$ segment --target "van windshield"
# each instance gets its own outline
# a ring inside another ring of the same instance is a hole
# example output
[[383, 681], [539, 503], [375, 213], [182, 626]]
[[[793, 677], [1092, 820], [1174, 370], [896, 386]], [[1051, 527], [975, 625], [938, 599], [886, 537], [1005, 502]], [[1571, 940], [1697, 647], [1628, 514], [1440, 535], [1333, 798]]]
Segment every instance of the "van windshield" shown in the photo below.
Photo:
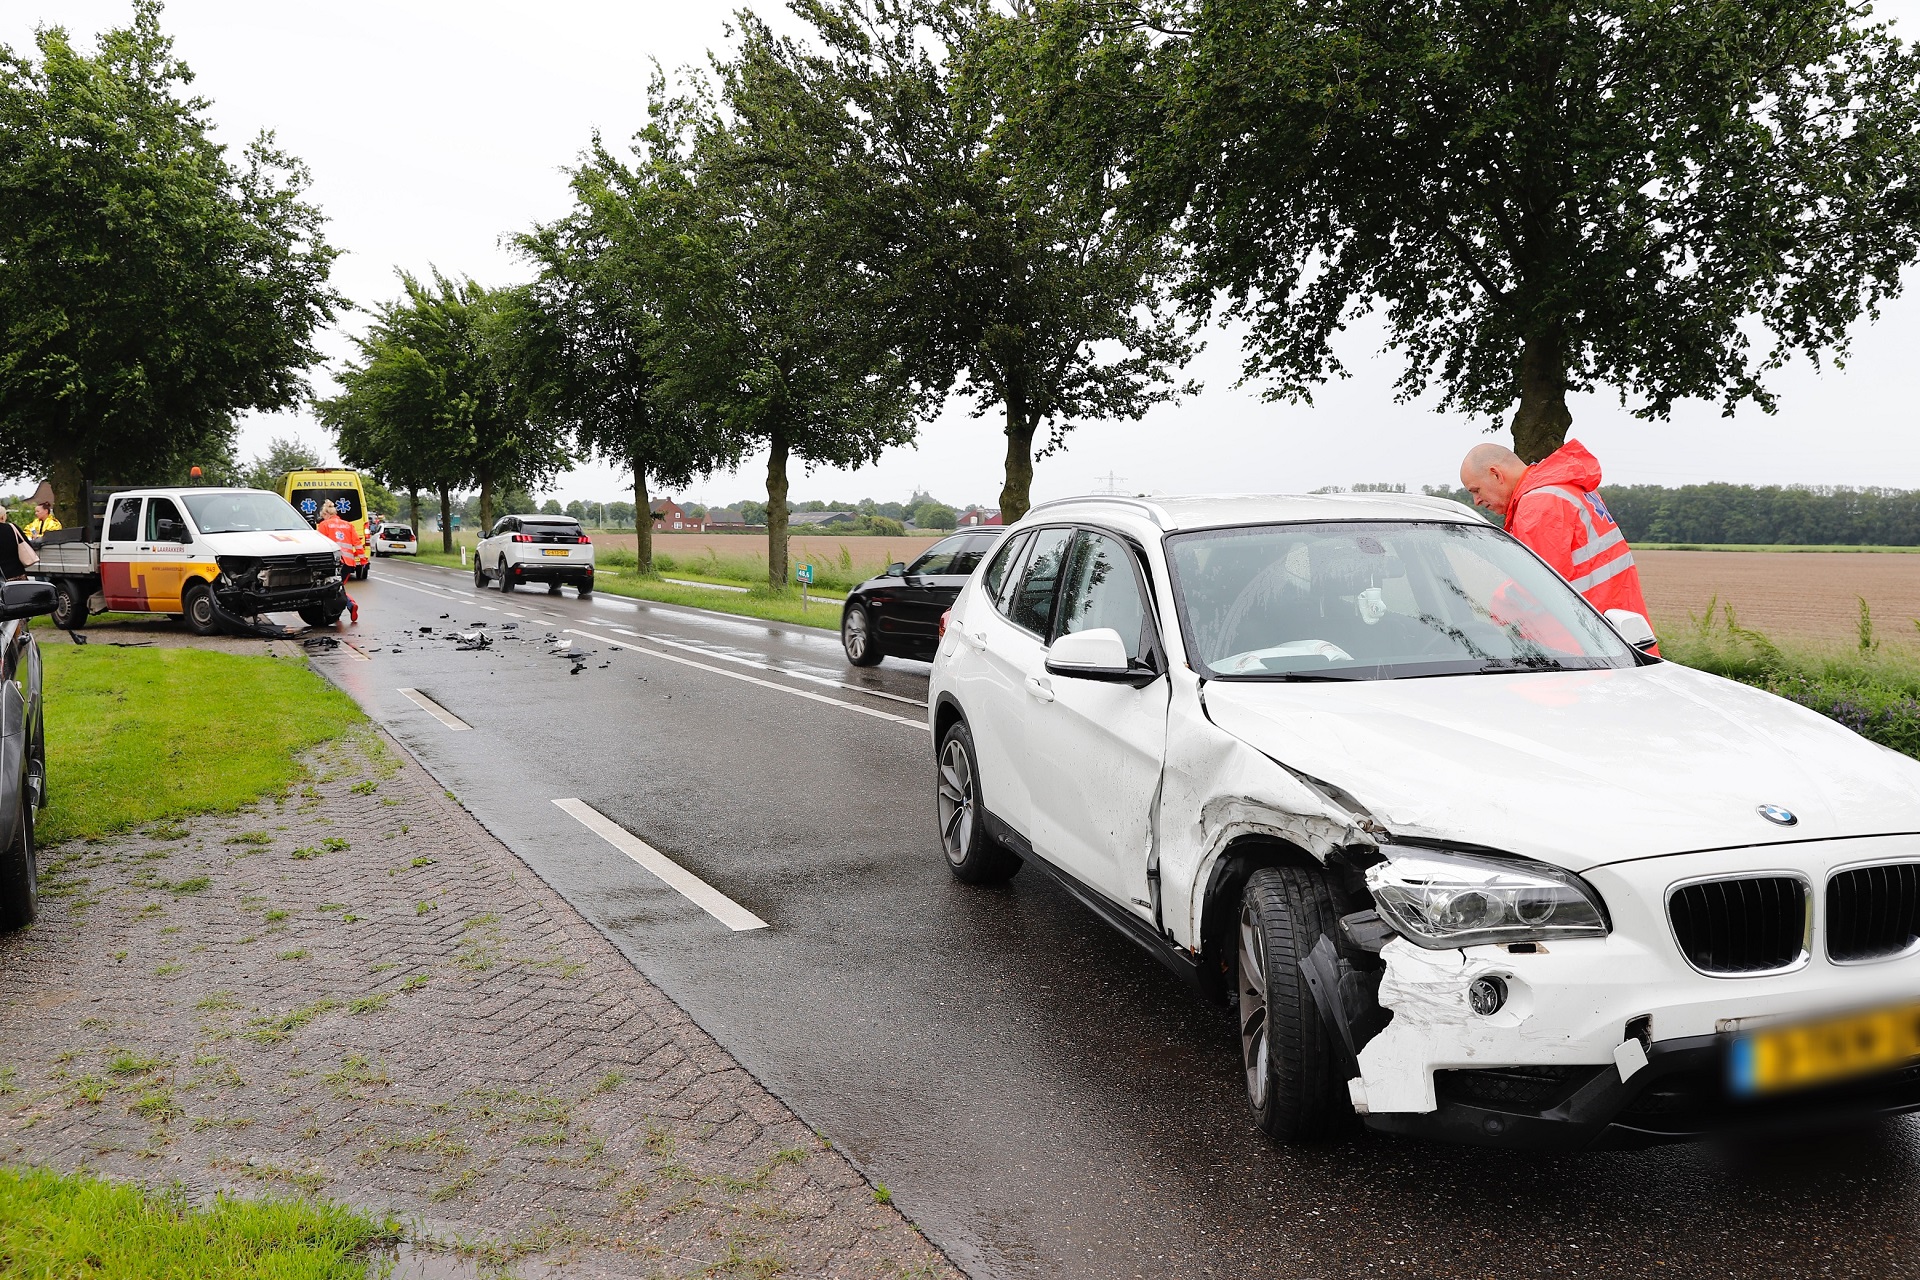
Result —
[[188, 493], [181, 498], [201, 534], [268, 531], [296, 531], [308, 529], [310, 525], [285, 500], [274, 494], [255, 491], [232, 493]]
[[1242, 527], [1171, 535], [1166, 542], [1188, 648], [1197, 665], [1215, 679], [1364, 680], [1509, 671], [1565, 670], [1634, 666], [1638, 660], [1631, 648], [1560, 577], [1511, 538], [1482, 524], [1346, 522]]

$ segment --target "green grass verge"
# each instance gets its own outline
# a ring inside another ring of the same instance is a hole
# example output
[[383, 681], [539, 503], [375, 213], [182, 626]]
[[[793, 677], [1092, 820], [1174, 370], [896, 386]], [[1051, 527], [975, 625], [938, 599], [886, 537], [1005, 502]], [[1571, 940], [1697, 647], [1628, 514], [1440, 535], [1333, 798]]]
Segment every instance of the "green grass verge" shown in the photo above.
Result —
[[352, 700], [299, 662], [186, 648], [121, 649], [104, 646], [75, 647], [48, 631], [42, 641], [50, 801], [35, 835], [44, 845], [200, 813], [230, 811], [290, 784], [301, 774], [295, 754], [361, 723], [364, 718]]
[[1661, 651], [1671, 660], [1761, 688], [1822, 713], [1871, 740], [1920, 759], [1920, 651], [1905, 642], [1876, 635], [1871, 615], [1862, 599], [1854, 646], [1783, 645], [1739, 623], [1732, 608], [1710, 601], [1704, 617], [1690, 618], [1688, 626], [1661, 631]]
[[616, 577], [596, 576], [596, 592], [823, 629], [837, 633], [840, 623], [841, 601], [816, 599], [803, 610], [798, 589], [776, 594], [764, 585], [752, 587], [746, 592], [717, 591], [665, 582], [657, 578], [622, 575]]
[[365, 1280], [369, 1249], [399, 1239], [398, 1222], [377, 1221], [336, 1205], [309, 1200], [242, 1200], [220, 1197], [209, 1209], [84, 1175], [0, 1168], [0, 1272], [19, 1277], [99, 1277], [103, 1280], [169, 1280], [176, 1277], [217, 1280]]

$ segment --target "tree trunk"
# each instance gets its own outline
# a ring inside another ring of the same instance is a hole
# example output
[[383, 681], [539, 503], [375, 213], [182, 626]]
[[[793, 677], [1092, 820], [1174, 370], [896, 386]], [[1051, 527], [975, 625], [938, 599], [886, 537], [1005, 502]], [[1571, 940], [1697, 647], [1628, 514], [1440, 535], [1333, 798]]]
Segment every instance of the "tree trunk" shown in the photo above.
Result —
[[493, 478], [490, 473], [483, 473], [480, 477], [479, 513], [480, 537], [486, 537], [491, 530], [494, 518], [492, 493], [493, 487]]
[[783, 431], [776, 428], [772, 434], [767, 476], [767, 516], [769, 559], [769, 585], [777, 591], [786, 587], [788, 579], [788, 443]]
[[417, 539], [421, 528], [419, 516], [419, 491], [417, 487], [410, 487], [408, 491], [411, 526]]
[[1006, 421], [1005, 432], [1007, 439], [1003, 488], [1000, 497], [1000, 508], [1003, 525], [1011, 525], [1030, 509], [1030, 491], [1034, 469], [1032, 444], [1037, 424], [1027, 420], [1023, 407], [1010, 400], [1006, 407]]
[[70, 458], [56, 458], [53, 462], [49, 479], [54, 491], [56, 516], [64, 528], [73, 529], [85, 527], [89, 514], [83, 506], [84, 473], [77, 460]]
[[653, 533], [646, 476], [647, 469], [645, 465], [637, 461], [633, 465], [636, 520], [636, 547], [639, 573], [645, 575], [653, 574]]
[[449, 488], [443, 484], [438, 489], [440, 504], [440, 525], [442, 536], [444, 554], [453, 554], [455, 548], [452, 529]]
[[1513, 448], [1528, 465], [1539, 462], [1563, 445], [1572, 421], [1567, 405], [1564, 341], [1559, 333], [1545, 332], [1528, 337], [1520, 361], [1520, 401], [1512, 424]]

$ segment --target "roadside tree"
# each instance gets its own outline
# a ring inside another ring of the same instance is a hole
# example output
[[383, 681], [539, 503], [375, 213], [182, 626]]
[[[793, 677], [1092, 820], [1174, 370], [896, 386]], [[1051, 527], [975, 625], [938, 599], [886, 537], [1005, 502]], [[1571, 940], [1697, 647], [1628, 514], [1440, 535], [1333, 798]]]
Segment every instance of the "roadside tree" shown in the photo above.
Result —
[[1184, 300], [1196, 313], [1216, 308], [1247, 328], [1245, 371], [1278, 398], [1307, 398], [1313, 385], [1344, 372], [1331, 343], [1347, 322], [1379, 308], [1393, 349], [1403, 352], [1402, 399], [1440, 387], [1439, 408], [1498, 418], [1510, 410], [1515, 450], [1535, 461], [1562, 444], [1571, 421], [1566, 394], [1610, 385], [1645, 418], [1665, 418], [1682, 397], [1774, 406], [1763, 378], [1794, 355], [1845, 357], [1849, 326], [1900, 289], [1900, 272], [1920, 251], [1920, 61], [1855, 0], [1755, 0], [1741, 4], [1648, 5], [1635, 0], [1539, 0], [1496, 6], [1408, 4], [1393, 0], [1176, 0], [1148, 5], [1043, 0], [1049, 28], [1039, 46], [1072, 52], [1050, 74], [1095, 162], [1124, 136], [1118, 159], [1149, 224], [1177, 226], [1194, 256]]
[[788, 476], [793, 461], [851, 467], [875, 461], [885, 448], [912, 440], [916, 412], [932, 403], [925, 387], [916, 384], [886, 311], [885, 246], [877, 238], [870, 204], [879, 185], [861, 131], [846, 109], [844, 86], [750, 14], [741, 14], [741, 45], [732, 59], [716, 65], [718, 88], [670, 98], [658, 81], [637, 171], [599, 150], [594, 163], [637, 207], [650, 244], [642, 255], [660, 323], [653, 351], [657, 406], [747, 447], [766, 447], [769, 583], [776, 591], [788, 585]]
[[[529, 340], [543, 372], [532, 405], [535, 417], [568, 436], [583, 454], [596, 454], [632, 472], [635, 510], [649, 510], [651, 484], [676, 489], [739, 461], [743, 442], [713, 419], [661, 400], [654, 352], [661, 330], [652, 288], [659, 280], [647, 257], [666, 246], [646, 221], [658, 211], [649, 170], [608, 169], [598, 137], [589, 160], [572, 175], [575, 207], [566, 217], [514, 238], [515, 247], [539, 269], [529, 292]], [[638, 572], [653, 573], [651, 521], [637, 528]]]
[[322, 238], [323, 215], [302, 197], [310, 179], [304, 166], [262, 133], [235, 164], [210, 135], [209, 102], [183, 94], [192, 77], [162, 33], [158, 0], [136, 0], [132, 25], [105, 32], [91, 56], [75, 49], [63, 27], [42, 27], [36, 34], [38, 58], [0, 46], [0, 447], [0, 472], [50, 476], [62, 522], [78, 524], [81, 483], [90, 479], [152, 480], [223, 453], [239, 411], [292, 407], [306, 394], [301, 372], [318, 358], [311, 340], [341, 301], [326, 283], [335, 252]]
[[[1062, 448], [1072, 427], [1088, 420], [1138, 419], [1151, 407], [1197, 389], [1175, 378], [1196, 348], [1166, 307], [1164, 286], [1177, 262], [1160, 230], [1116, 216], [1114, 168], [1102, 163], [1063, 169], [1047, 70], [1022, 3], [1009, 13], [989, 0], [809, 0], [795, 7], [821, 33], [832, 78], [845, 85], [850, 108], [863, 127], [884, 199], [872, 203], [890, 247], [886, 322], [899, 333], [919, 379], [944, 388], [955, 384], [978, 418], [996, 412], [1006, 441], [1001, 505], [1009, 523], [1028, 510], [1035, 460]], [[1082, 134], [1071, 151], [1084, 152], [1095, 140]]]

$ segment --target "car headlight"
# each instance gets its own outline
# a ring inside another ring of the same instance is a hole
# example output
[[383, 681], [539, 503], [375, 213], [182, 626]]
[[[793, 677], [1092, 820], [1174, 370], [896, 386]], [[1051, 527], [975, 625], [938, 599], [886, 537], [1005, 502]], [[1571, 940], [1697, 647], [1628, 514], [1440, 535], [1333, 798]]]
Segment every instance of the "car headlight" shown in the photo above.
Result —
[[1409, 850], [1367, 869], [1367, 883], [1381, 916], [1412, 943], [1432, 950], [1483, 944], [1603, 936], [1610, 930], [1599, 895], [1577, 875], [1549, 865], [1528, 860], [1488, 858], [1441, 851]]

